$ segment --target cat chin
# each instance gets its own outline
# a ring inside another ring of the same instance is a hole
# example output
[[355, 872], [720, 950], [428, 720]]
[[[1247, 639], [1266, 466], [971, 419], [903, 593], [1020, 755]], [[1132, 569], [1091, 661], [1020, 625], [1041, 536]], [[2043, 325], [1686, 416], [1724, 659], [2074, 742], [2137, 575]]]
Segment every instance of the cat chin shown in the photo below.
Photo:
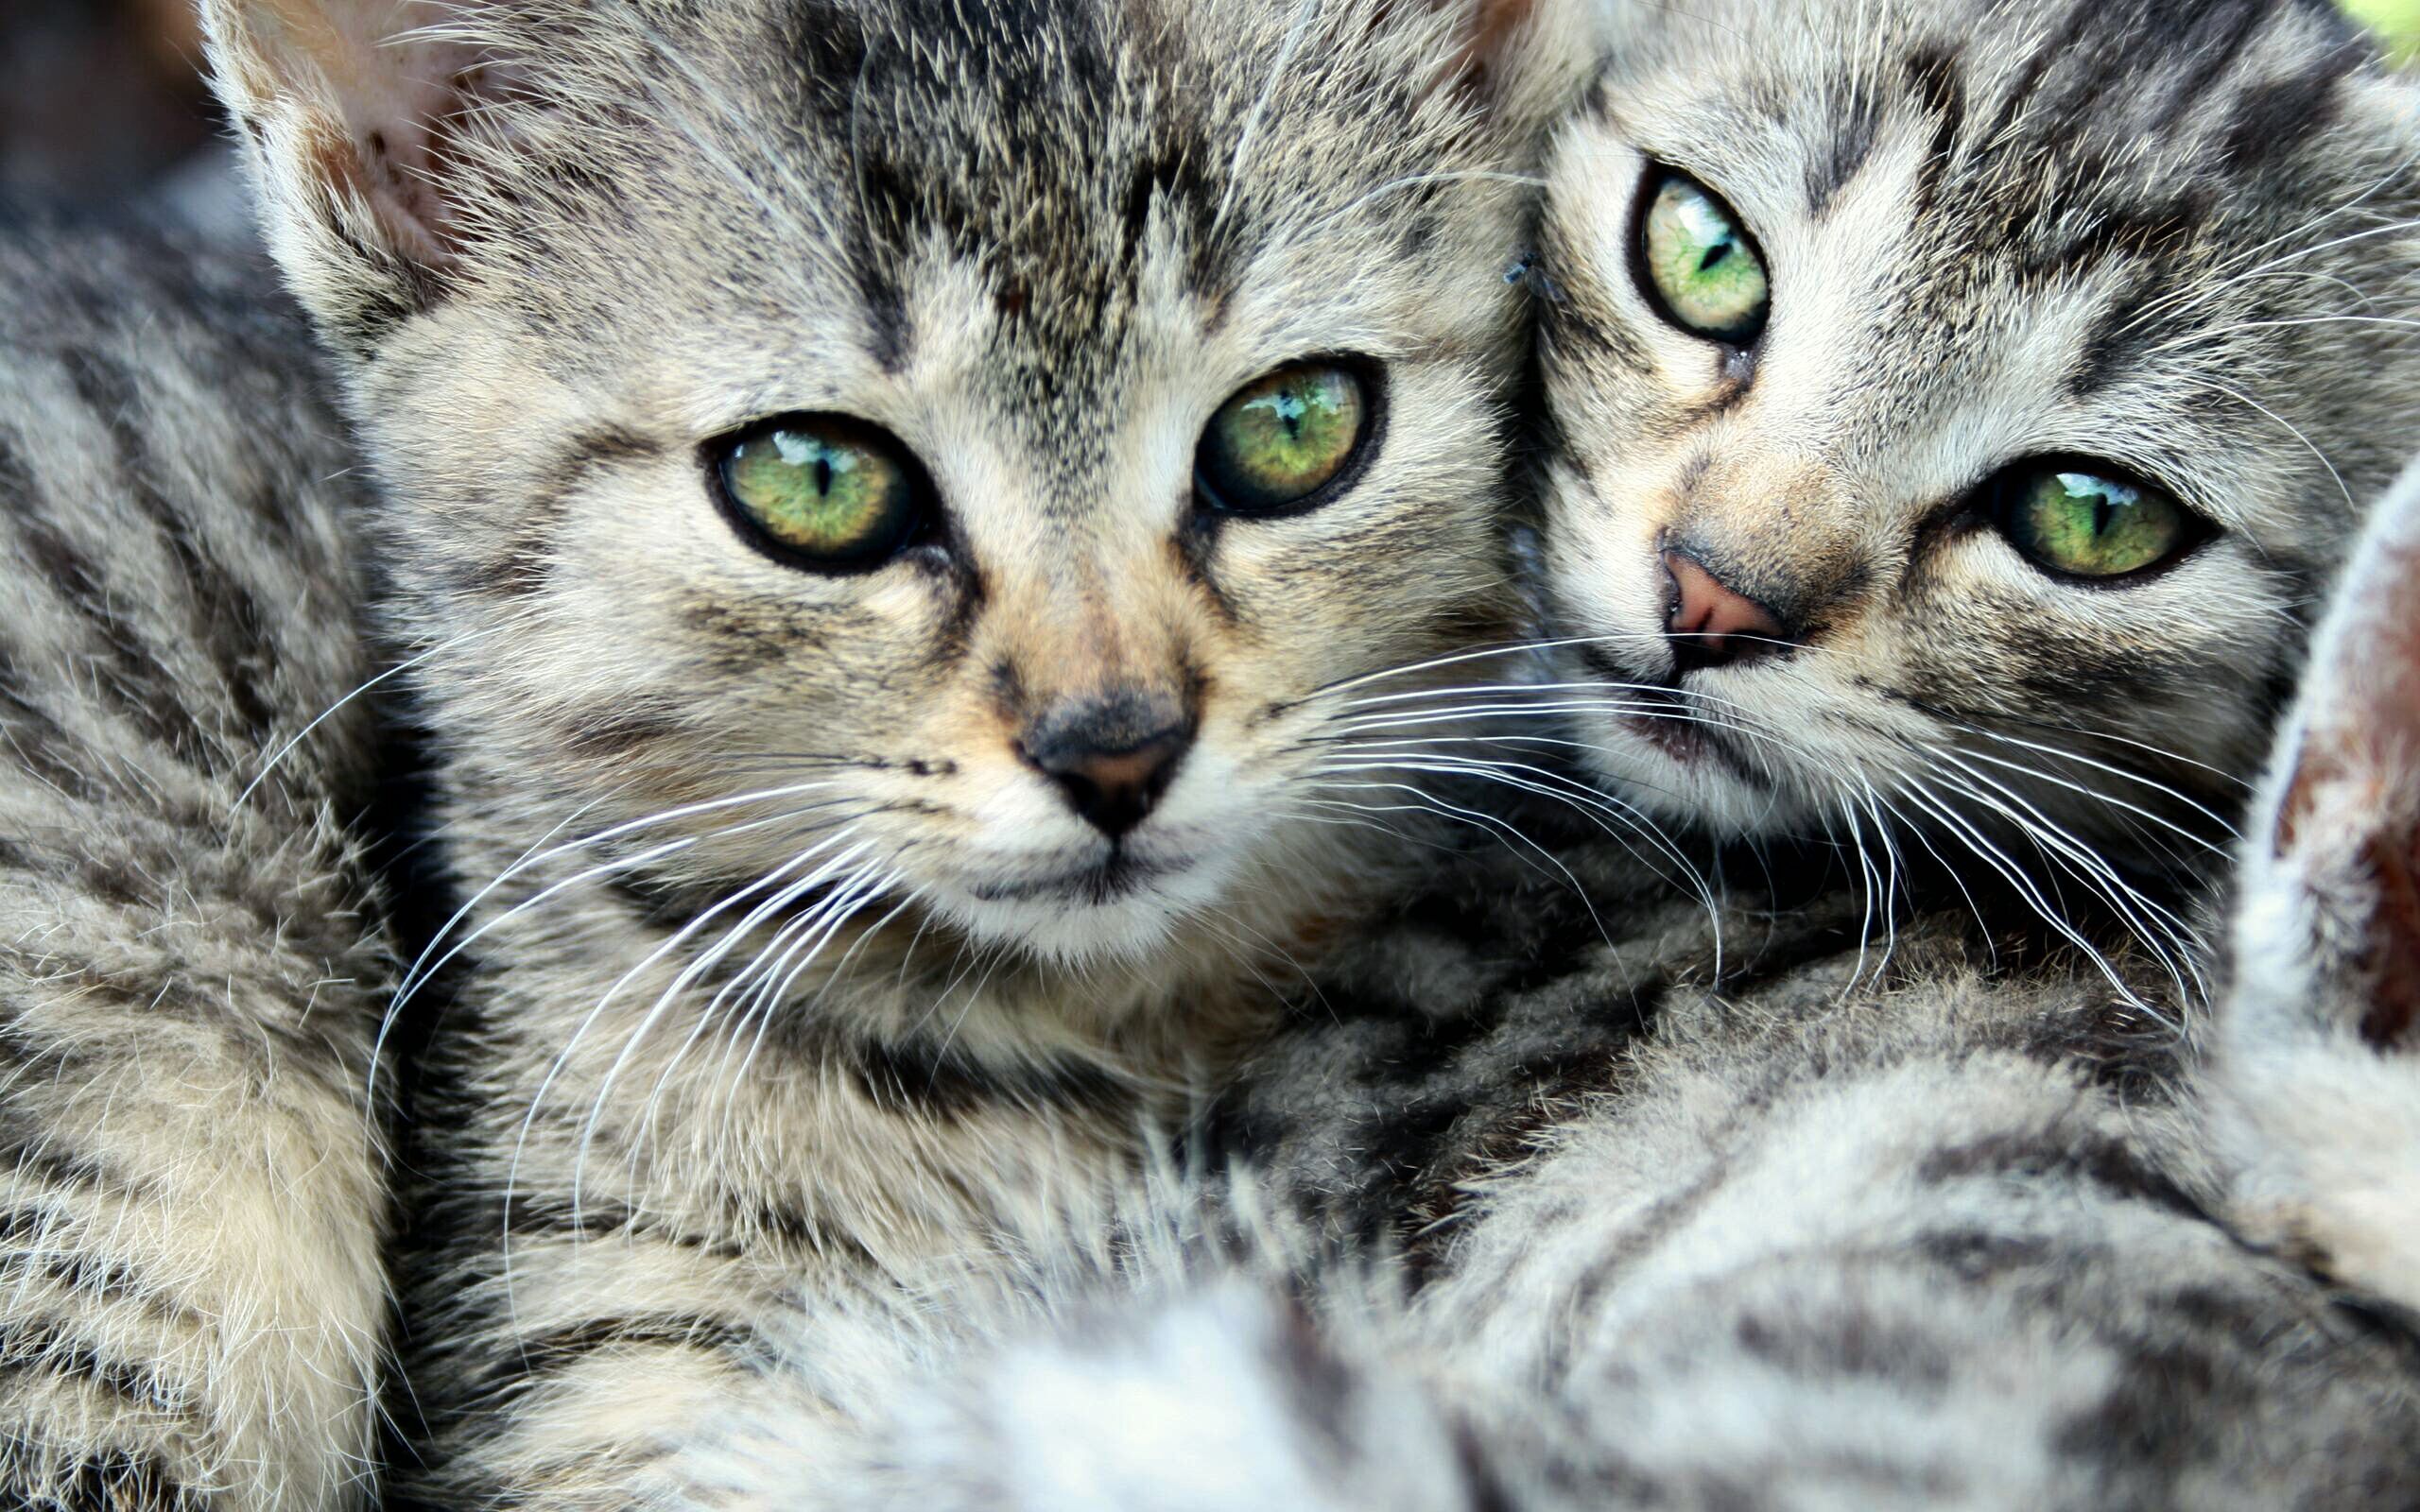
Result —
[[1231, 857], [1206, 856], [1128, 885], [1112, 896], [1102, 896], [1100, 872], [1070, 877], [1063, 887], [1052, 890], [1020, 889], [1017, 897], [980, 896], [982, 888], [962, 884], [940, 892], [933, 907], [947, 922], [976, 942], [1010, 948], [1047, 965], [1076, 969], [1105, 961], [1144, 962], [1172, 946], [1191, 920], [1225, 902], [1236, 868]]

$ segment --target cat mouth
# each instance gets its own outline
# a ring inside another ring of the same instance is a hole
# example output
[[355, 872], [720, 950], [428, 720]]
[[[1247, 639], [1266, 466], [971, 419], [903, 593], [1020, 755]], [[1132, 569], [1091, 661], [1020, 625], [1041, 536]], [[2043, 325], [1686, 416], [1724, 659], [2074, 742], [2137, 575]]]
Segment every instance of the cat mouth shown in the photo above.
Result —
[[1676, 683], [1650, 680], [1619, 665], [1602, 647], [1591, 644], [1578, 647], [1579, 658], [1601, 679], [1618, 691], [1626, 703], [1636, 706], [1608, 716], [1610, 722], [1679, 765], [1688, 768], [1711, 763], [1742, 782], [1762, 786], [1764, 776], [1746, 762], [1726, 735], [1720, 721], [1704, 710], [1700, 701]]
[[1160, 882], [1191, 868], [1191, 860], [1163, 860], [1139, 858], [1121, 846], [1095, 864], [1037, 878], [990, 882], [968, 885], [967, 894], [978, 902], [990, 903], [1057, 902], [1102, 907], [1154, 889]]

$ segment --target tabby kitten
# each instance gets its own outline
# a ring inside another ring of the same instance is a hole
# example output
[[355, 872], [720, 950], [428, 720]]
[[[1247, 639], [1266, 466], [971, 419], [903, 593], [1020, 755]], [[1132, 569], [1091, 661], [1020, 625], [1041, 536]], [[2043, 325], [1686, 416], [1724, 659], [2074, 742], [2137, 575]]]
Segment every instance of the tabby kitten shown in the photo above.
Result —
[[2179, 922], [2133, 888], [2218, 857], [2299, 654], [2305, 621], [2360, 517], [2412, 452], [2411, 394], [2420, 391], [2420, 96], [2332, 7], [2289, 0], [1720, 0], [1624, 11], [1621, 43], [1551, 154], [1540, 263], [1544, 387], [1553, 431], [1538, 553], [1547, 615], [1563, 647], [1556, 699], [1580, 720], [1582, 759], [1650, 814], [1761, 839], [1823, 831], [1852, 838], [1880, 865], [1941, 852], [1969, 877], [2002, 881], [2033, 911], [2065, 918], [2100, 893], [2141, 936], [2174, 943]]
[[363, 1101], [371, 1039], [391, 979], [359, 834], [376, 770], [366, 704], [338, 702], [369, 676], [349, 530], [361, 501], [342, 424], [322, 396], [313, 343], [262, 259], [211, 255], [161, 236], [10, 221], [0, 210], [0, 1506], [37, 1508], [287, 1508], [358, 1505], [375, 1440], [372, 1400], [386, 1323], [387, 1177], [379, 1130]]
[[1524, 168], [1576, 51], [1517, 2], [955, 5], [930, 0], [435, 4], [212, 0], [217, 85], [251, 141], [276, 250], [325, 334], [385, 491], [386, 609], [435, 738], [446, 862], [468, 899], [438, 952], [467, 968], [423, 1070], [419, 1207], [405, 1304], [424, 1466], [413, 1492], [437, 1504], [628, 1505], [684, 1423], [745, 1392], [765, 1323], [796, 1295], [809, 1312], [850, 1308], [930, 1255], [981, 1250], [1004, 1224], [1046, 1228], [1129, 1163], [1153, 1113], [1266, 1022], [1270, 976], [1384, 892], [1418, 850], [1356, 818], [1361, 788], [1416, 806], [1418, 791], [1358, 760], [1343, 719], [1363, 681], [1501, 630], [1499, 399], [1520, 365], [1520, 295], [1500, 277], [1525, 232]]

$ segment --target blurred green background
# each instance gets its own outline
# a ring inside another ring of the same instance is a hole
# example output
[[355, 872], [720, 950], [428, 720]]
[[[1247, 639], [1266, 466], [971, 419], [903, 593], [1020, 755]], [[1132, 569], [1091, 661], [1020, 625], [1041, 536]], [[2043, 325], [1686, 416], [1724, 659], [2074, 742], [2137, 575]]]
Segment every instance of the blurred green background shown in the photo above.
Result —
[[2348, 9], [2389, 37], [2402, 57], [2408, 60], [2420, 57], [2420, 0], [2347, 0]]

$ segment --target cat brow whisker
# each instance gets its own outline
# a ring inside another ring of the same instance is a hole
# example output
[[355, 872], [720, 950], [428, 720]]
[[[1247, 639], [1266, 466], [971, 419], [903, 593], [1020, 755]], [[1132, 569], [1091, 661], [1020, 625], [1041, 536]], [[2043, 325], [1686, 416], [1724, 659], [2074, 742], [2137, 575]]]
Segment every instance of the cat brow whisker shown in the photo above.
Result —
[[2189, 381], [2234, 399], [2258, 411], [2292, 435], [2326, 470], [2351, 510], [2358, 516], [2361, 507], [2334, 463], [2299, 427], [2247, 394], [2206, 374], [2195, 373]]
[[1347, 218], [1386, 195], [1430, 184], [1474, 180], [1503, 182], [1531, 189], [1544, 189], [1546, 181], [1538, 176], [1496, 170], [1471, 169], [1441, 171], [1404, 176], [1376, 186], [1355, 200], [1314, 224], [1306, 235], [1318, 235], [1337, 222]]
[[1310, 25], [1321, 9], [1321, 0], [1300, 0], [1294, 18], [1282, 40], [1268, 75], [1237, 135], [1228, 166], [1228, 177], [1210, 224], [1214, 238], [1227, 224], [1237, 186], [1244, 181], [1245, 164], [1270, 105], [1278, 91]]
[[2265, 262], [2255, 262], [2272, 249], [2307, 235], [2336, 217], [2352, 214], [2408, 171], [2415, 159], [2409, 157], [2344, 202], [2306, 218], [2291, 229], [2236, 253], [2230, 264], [2244, 270], [2211, 285], [2186, 289], [2152, 301], [2132, 317], [2120, 330], [2131, 332], [2170, 312], [2187, 313], [2223, 295], [2240, 279], [2280, 267], [2305, 257], [2371, 236], [2408, 228], [2420, 222], [2392, 223], [2302, 248]]

